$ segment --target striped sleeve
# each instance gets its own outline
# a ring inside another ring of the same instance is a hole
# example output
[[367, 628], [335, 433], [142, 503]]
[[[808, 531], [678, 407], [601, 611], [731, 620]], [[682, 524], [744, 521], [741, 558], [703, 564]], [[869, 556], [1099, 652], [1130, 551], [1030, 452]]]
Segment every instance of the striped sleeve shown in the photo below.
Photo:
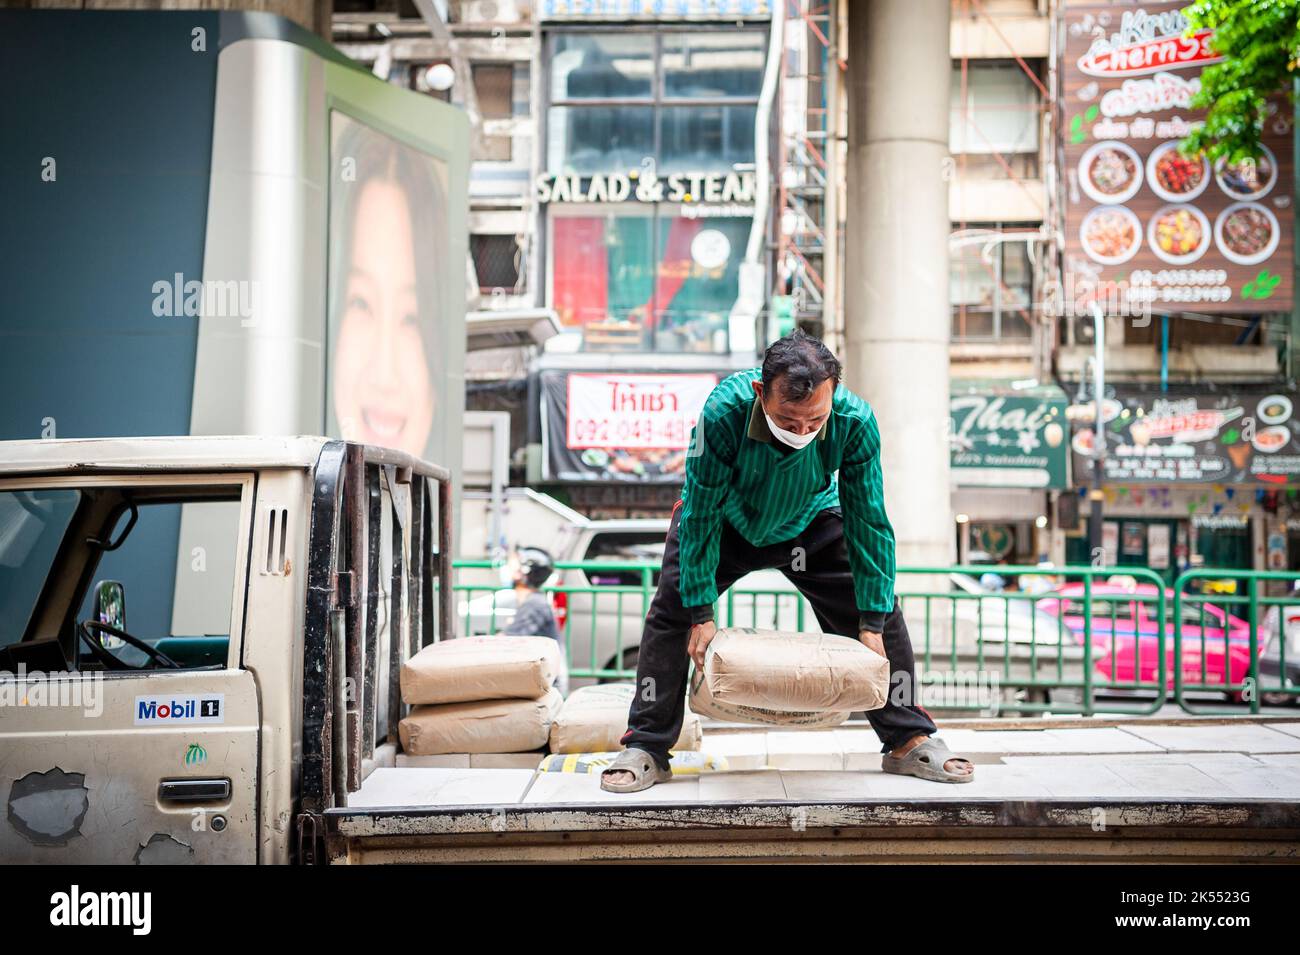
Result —
[[861, 612], [890, 614], [894, 604], [895, 560], [895, 537], [885, 510], [879, 431], [874, 412], [868, 407], [865, 418], [857, 419], [857, 427], [851, 430], [841, 464], [839, 486], [850, 565], [853, 573], [856, 604]]
[[696, 623], [712, 619], [712, 607], [718, 598], [716, 583], [723, 512], [722, 505], [732, 485], [736, 450], [734, 436], [729, 434], [726, 422], [719, 417], [709, 416], [707, 407], [693, 431], [686, 461], [681, 513], [678, 528], [679, 568], [679, 592], [683, 606], [692, 610], [691, 619]]

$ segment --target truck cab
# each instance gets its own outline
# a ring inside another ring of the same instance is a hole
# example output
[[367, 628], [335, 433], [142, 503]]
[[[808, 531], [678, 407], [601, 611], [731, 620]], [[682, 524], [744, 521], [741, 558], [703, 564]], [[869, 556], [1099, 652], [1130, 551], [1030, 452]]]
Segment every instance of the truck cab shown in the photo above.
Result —
[[368, 766], [392, 749], [401, 707], [396, 676], [402, 659], [450, 628], [435, 620], [435, 580], [449, 580], [449, 477], [444, 470], [399, 453], [314, 437], [178, 438], [5, 441], [0, 448], [0, 768], [8, 822], [0, 827], [0, 857], [7, 862], [220, 863], [286, 862], [298, 858], [298, 816], [322, 809], [330, 794], [357, 788]]

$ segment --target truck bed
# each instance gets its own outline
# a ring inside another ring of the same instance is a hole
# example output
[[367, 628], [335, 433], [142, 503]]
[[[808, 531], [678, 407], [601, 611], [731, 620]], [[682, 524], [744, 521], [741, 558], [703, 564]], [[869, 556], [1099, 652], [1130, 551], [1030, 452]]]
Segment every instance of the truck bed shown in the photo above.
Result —
[[594, 775], [502, 768], [393, 766], [374, 769], [346, 808], [328, 810], [322, 819], [329, 858], [335, 863], [621, 861], [1022, 861], [1028, 858], [1064, 861], [1105, 861], [1119, 857], [1155, 861], [1294, 861], [1300, 857], [1300, 719], [1260, 718], [1094, 719], [947, 722], [940, 733], [952, 750], [976, 762], [976, 780], [953, 786], [882, 773], [878, 740], [866, 724], [808, 733], [708, 725], [704, 751], [725, 758], [731, 769], [677, 777], [641, 793], [620, 795], [602, 792]]

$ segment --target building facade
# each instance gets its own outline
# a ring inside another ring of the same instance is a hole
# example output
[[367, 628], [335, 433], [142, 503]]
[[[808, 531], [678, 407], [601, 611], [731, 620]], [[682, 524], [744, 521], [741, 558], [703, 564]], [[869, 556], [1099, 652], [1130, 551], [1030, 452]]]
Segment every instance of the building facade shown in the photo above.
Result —
[[[1065, 412], [1068, 449], [1059, 442], [1059, 415], [1051, 416], [1051, 436], [1020, 431], [1027, 449], [997, 458], [1012, 469], [998, 477], [954, 467], [954, 513], [961, 551], [978, 559], [1146, 565], [1169, 580], [1190, 567], [1295, 568], [1300, 562], [1292, 532], [1296, 480], [1295, 370], [1292, 241], [1294, 111], [1280, 104], [1266, 132], [1267, 153], [1244, 185], [1231, 167], [1178, 158], [1175, 146], [1198, 116], [1187, 106], [1203, 68], [1216, 60], [1206, 37], [1182, 41], [1179, 4], [970, 3], [953, 6], [952, 273], [953, 462], [1008, 446], [1005, 432], [971, 439], [961, 428], [977, 393], [1027, 394], [1049, 389], [1048, 406]], [[1042, 489], [1014, 490], [1016, 459], [1051, 454], [1051, 476]], [[1097, 333], [1102, 333], [1103, 442], [1095, 428]], [[1089, 530], [1090, 495], [1103, 499], [1099, 554]], [[1248, 221], [1259, 227], [1249, 238], [1233, 239], [1233, 227]], [[1099, 488], [1091, 490], [1094, 468], [1100, 468]]]
[[[854, 195], [849, 153], [853, 48], [848, 3], [501, 2], [448, 3], [440, 32], [410, 7], [336, 12], [335, 41], [391, 80], [467, 106], [481, 130], [473, 167], [468, 291], [480, 311], [551, 310], [557, 331], [544, 344], [473, 352], [466, 368], [468, 407], [510, 414], [511, 482], [537, 486], [592, 517], [665, 515], [679, 492], [684, 441], [696, 403], [718, 377], [754, 364], [764, 344], [799, 322], [842, 354], [854, 352], [854, 305], [846, 309], [845, 252]], [[890, 435], [896, 445], [936, 440], [948, 447], [951, 555], [970, 563], [1088, 562], [1095, 333], [1103, 330], [1107, 445], [1101, 484], [1103, 560], [1143, 564], [1168, 575], [1199, 565], [1298, 567], [1300, 552], [1290, 440], [1295, 348], [1289, 257], [1294, 168], [1289, 150], [1276, 148], [1267, 195], [1234, 196], [1209, 169], [1202, 198], [1092, 202], [1080, 182], [1105, 143], [1125, 143], [1144, 161], [1194, 119], [1180, 98], [1204, 63], [1145, 64], [1130, 76], [1107, 76], [1105, 54], [1132, 57], [1125, 44], [1145, 38], [1167, 4], [1068, 5], [1062, 0], [954, 0], [949, 4], [948, 149], [937, 173], [947, 185], [950, 408], [946, 427]], [[1220, 246], [1211, 244], [1203, 262], [1171, 262], [1135, 273], [1146, 305], [1134, 311], [1135, 283], [1089, 255], [1079, 221], [1095, 206], [1129, 208], [1140, 226], [1124, 234], [1153, 256], [1149, 225], [1167, 204], [1206, 209], [1204, 234], [1231, 200], [1263, 207], [1233, 221], [1276, 220], [1287, 244], [1264, 262], [1286, 280], [1264, 296], [1234, 266], [1207, 268]], [[918, 80], [901, 67], [879, 109], [907, 111]], [[1160, 280], [1187, 285], [1222, 273], [1232, 279], [1195, 295], [1157, 287]], [[1154, 91], [1171, 99], [1122, 98], [1110, 89]], [[1293, 116], [1279, 110], [1276, 135], [1289, 138]], [[1213, 435], [1186, 422], [1224, 421]], [[1077, 72], [1084, 56], [1097, 76]]]

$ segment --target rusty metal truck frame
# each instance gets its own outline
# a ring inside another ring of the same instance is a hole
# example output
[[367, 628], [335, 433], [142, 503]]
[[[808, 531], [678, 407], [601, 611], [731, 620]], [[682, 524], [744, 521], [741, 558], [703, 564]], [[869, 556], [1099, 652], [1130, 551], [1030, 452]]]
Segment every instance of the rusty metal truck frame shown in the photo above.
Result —
[[[409, 636], [408, 656], [452, 630], [451, 584], [452, 486], [448, 470], [399, 451], [330, 441], [322, 449], [315, 470], [312, 498], [304, 644], [304, 684], [300, 805], [296, 828], [298, 862], [317, 861], [320, 813], [346, 802], [346, 794], [361, 788], [364, 761], [373, 758], [376, 680], [378, 561], [369, 559], [381, 545], [381, 472], [391, 493], [393, 518], [402, 532], [392, 534], [391, 620], [404, 622]], [[396, 635], [389, 642], [387, 739], [395, 742], [401, 713], [399, 671], [403, 657], [401, 641]], [[434, 554], [430, 481], [437, 484], [437, 550]], [[360, 706], [349, 709], [348, 686], [359, 690]], [[367, 602], [364, 627], [357, 610], [363, 597]], [[404, 573], [408, 540], [413, 573]], [[406, 487], [407, 501], [400, 501], [400, 489]]]

